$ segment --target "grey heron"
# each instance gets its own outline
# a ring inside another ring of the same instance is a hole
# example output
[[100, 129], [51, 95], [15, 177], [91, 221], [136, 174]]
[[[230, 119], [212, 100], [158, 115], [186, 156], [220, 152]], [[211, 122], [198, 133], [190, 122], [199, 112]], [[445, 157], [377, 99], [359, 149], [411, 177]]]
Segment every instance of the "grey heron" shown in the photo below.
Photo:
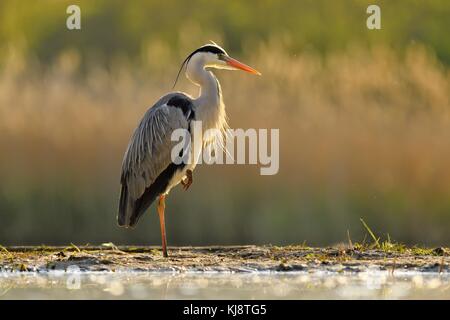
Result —
[[[210, 69], [242, 70], [253, 74], [260, 75], [258, 71], [232, 58], [219, 46], [214, 43], [205, 45], [192, 52], [184, 61], [177, 76], [177, 80], [184, 67], [186, 68], [186, 75], [189, 80], [200, 88], [198, 97], [194, 98], [183, 92], [172, 92], [162, 97], [146, 112], [132, 136], [123, 159], [121, 177], [121, 187], [118, 217], [119, 226], [131, 227], [135, 226], [139, 219], [155, 200], [158, 199], [157, 211], [159, 215], [163, 254], [167, 258], [167, 248], [165, 226], [165, 199], [171, 189], [181, 183], [186, 191], [193, 182], [192, 173], [197, 163], [198, 155], [193, 156], [194, 162], [177, 164], [171, 160], [171, 151], [176, 142], [170, 140], [173, 130], [182, 128], [190, 131], [192, 120], [201, 121], [203, 130], [217, 129], [223, 132], [227, 126], [225, 107], [222, 100], [222, 94], [220, 85], [216, 77]], [[217, 137], [206, 137], [202, 138], [204, 144], [213, 143]]]

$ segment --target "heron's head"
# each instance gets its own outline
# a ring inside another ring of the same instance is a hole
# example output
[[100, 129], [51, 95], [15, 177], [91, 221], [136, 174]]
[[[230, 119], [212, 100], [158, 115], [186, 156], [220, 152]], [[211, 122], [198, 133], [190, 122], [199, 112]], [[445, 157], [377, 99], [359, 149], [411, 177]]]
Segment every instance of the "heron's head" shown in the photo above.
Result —
[[185, 59], [177, 76], [177, 80], [180, 73], [185, 65], [189, 68], [191, 66], [195, 66], [203, 68], [212, 68], [230, 70], [240, 70], [245, 71], [249, 73], [257, 75], [261, 75], [261, 73], [249, 66], [240, 62], [237, 60], [229, 56], [223, 48], [214, 43], [202, 46], [194, 51]]

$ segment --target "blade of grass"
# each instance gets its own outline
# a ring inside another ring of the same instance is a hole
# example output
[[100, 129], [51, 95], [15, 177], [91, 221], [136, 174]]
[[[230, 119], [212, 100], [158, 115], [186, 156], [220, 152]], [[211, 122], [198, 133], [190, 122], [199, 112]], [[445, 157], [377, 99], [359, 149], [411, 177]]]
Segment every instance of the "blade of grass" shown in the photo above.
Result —
[[376, 237], [372, 231], [362, 218], [360, 218], [360, 220], [374, 241], [375, 242], [375, 246], [378, 248], [380, 247], [379, 243], [379, 239], [377, 238]]

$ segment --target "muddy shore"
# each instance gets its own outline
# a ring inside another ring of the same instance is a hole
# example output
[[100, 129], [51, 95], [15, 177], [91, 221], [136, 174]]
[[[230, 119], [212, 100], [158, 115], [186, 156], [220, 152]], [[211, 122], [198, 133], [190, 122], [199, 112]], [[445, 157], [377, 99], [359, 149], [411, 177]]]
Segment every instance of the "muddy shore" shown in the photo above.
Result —
[[86, 246], [50, 247], [45, 246], [29, 247], [1, 247], [0, 254], [0, 272], [42, 272], [56, 270], [66, 270], [74, 266], [83, 271], [109, 271], [114, 272], [127, 271], [166, 272], [259, 272], [276, 271], [281, 272], [304, 271], [358, 272], [372, 270], [384, 270], [394, 272], [400, 270], [409, 271], [450, 273], [450, 250], [446, 248], [422, 249], [407, 248], [397, 251], [393, 250], [346, 248], [314, 248], [302, 246], [288, 246], [284, 247], [270, 246], [220, 246], [198, 247], [169, 247], [169, 258], [164, 258], [159, 247], [141, 246], [117, 246], [110, 244], [99, 246]]

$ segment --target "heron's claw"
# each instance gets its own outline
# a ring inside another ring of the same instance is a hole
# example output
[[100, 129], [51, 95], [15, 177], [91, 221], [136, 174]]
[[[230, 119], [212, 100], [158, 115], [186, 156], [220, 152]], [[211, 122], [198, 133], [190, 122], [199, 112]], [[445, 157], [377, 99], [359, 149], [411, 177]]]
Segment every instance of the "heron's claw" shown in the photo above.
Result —
[[193, 182], [193, 176], [192, 171], [188, 169], [186, 172], [186, 176], [185, 177], [181, 182], [185, 191], [187, 191]]

